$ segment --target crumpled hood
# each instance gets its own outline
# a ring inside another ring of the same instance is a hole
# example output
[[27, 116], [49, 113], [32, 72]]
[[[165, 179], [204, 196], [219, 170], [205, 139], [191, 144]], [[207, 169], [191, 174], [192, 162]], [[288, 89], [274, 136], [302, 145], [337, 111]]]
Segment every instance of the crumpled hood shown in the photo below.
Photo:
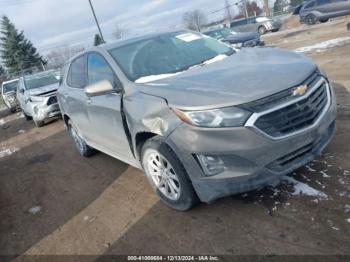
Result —
[[49, 85], [34, 89], [27, 90], [26, 93], [30, 96], [35, 96], [46, 95], [44, 94], [52, 92], [58, 89], [59, 84], [58, 83], [54, 83], [56, 84]]
[[214, 108], [241, 104], [253, 101], [273, 94], [297, 85], [301, 83], [316, 69], [316, 65], [312, 61], [301, 54], [277, 48], [246, 48], [220, 61], [207, 65], [189, 70], [179, 74], [166, 78], [138, 85], [139, 91], [149, 94], [165, 98], [168, 102], [169, 106], [187, 110], [196, 110]]
[[233, 34], [222, 39], [222, 41], [228, 42], [232, 44], [236, 43], [240, 43], [245, 42], [250, 40], [259, 39], [260, 39], [260, 35], [256, 32], [247, 32], [245, 33], [241, 33]]

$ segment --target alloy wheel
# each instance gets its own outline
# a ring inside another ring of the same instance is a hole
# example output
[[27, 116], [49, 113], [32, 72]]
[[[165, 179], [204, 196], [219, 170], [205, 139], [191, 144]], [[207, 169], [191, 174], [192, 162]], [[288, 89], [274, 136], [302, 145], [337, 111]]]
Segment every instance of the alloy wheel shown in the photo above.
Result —
[[144, 160], [145, 167], [145, 171], [149, 176], [152, 180], [154, 184], [163, 195], [171, 200], [178, 200], [180, 196], [181, 190], [179, 179], [174, 169], [170, 163], [165, 157], [155, 150], [151, 149], [148, 149], [145, 155], [145, 162]]

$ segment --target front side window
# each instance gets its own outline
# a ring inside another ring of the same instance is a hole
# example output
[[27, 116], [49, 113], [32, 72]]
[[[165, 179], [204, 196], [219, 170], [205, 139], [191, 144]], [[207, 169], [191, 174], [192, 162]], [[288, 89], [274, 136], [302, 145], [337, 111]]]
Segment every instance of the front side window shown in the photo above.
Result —
[[3, 93], [6, 93], [16, 91], [18, 86], [18, 80], [15, 81], [6, 83], [3, 84]]
[[93, 53], [88, 55], [88, 78], [89, 84], [91, 84], [104, 80], [108, 80], [113, 86], [115, 81], [115, 77], [113, 72], [111, 68], [105, 59], [100, 55], [96, 53]]
[[139, 79], [146, 76], [150, 76], [175, 73], [187, 70], [196, 65], [202, 64], [206, 61], [221, 55], [226, 56], [232, 55], [235, 51], [230, 47], [211, 38], [195, 33], [182, 32], [178, 33], [170, 33], [143, 40], [113, 49], [109, 51], [111, 55], [119, 65], [126, 76], [132, 81]]
[[86, 57], [84, 56], [80, 56], [73, 61], [69, 69], [67, 82], [69, 86], [76, 88], [84, 88], [84, 85], [85, 87], [87, 82], [86, 79]]
[[318, 5], [325, 5], [330, 3], [330, 0], [318, 0], [317, 3], [318, 1]]
[[58, 83], [60, 79], [60, 71], [45, 71], [47, 72], [43, 72], [36, 74], [25, 76], [24, 77], [24, 81], [25, 89], [29, 90], [30, 89], [34, 89]]
[[305, 9], [307, 9], [311, 8], [315, 6], [315, 2], [313, 1], [309, 3], [305, 6]]

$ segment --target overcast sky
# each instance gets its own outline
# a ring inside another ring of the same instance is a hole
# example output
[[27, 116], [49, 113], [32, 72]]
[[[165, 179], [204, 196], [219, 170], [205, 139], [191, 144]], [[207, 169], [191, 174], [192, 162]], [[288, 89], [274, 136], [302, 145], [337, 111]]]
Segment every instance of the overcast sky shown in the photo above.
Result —
[[[71, 44], [75, 44], [83, 42], [88, 43], [92, 43], [94, 34], [98, 32], [89, 5], [88, 0], [0, 0], [0, 14], [8, 16], [15, 24], [18, 29], [24, 30], [26, 37], [30, 39], [40, 51], [47, 52], [53, 48]], [[146, 32], [181, 27], [182, 19], [182, 15], [187, 11], [198, 9], [202, 10], [211, 19], [224, 16], [222, 11], [215, 14], [209, 15], [211, 12], [224, 7], [224, 0], [92, 0], [96, 14], [100, 22], [103, 34], [107, 41], [112, 38], [113, 27], [117, 23], [128, 29], [130, 34], [139, 34]], [[230, 3], [234, 3], [238, 0], [229, 0]]]

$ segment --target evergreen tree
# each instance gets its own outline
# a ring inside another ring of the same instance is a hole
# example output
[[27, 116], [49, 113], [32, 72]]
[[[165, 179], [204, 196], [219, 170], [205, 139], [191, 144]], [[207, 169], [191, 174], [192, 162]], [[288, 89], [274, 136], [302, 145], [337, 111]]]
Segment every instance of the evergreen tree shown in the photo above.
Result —
[[100, 35], [99, 34], [95, 34], [94, 41], [94, 46], [97, 46], [103, 44], [103, 41]]
[[0, 56], [4, 65], [7, 69], [10, 74], [18, 74], [23, 71], [30, 72], [34, 68], [41, 68], [46, 62], [38, 52], [31, 42], [25, 38], [23, 31], [19, 32], [12, 23], [7, 16], [2, 16], [0, 23], [1, 30], [0, 45]]
[[0, 77], [5, 74], [5, 70], [1, 64], [0, 67]]

